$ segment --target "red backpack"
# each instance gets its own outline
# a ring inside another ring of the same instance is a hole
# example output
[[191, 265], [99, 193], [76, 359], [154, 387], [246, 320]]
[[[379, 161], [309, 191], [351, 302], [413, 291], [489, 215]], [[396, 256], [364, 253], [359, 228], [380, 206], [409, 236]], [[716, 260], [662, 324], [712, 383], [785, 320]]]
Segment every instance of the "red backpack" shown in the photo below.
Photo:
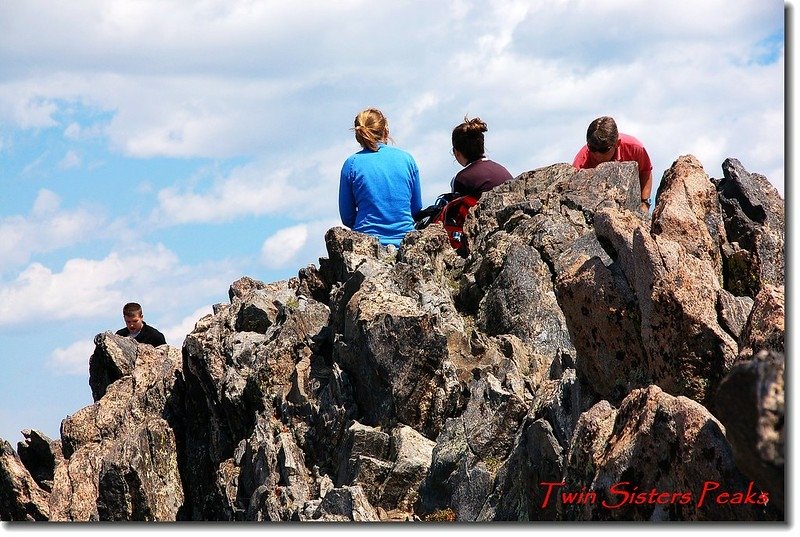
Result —
[[461, 245], [463, 230], [463, 225], [470, 208], [477, 204], [478, 199], [469, 195], [464, 195], [449, 201], [432, 221], [432, 223], [441, 222], [447, 232], [451, 244], [454, 249], [458, 249]]

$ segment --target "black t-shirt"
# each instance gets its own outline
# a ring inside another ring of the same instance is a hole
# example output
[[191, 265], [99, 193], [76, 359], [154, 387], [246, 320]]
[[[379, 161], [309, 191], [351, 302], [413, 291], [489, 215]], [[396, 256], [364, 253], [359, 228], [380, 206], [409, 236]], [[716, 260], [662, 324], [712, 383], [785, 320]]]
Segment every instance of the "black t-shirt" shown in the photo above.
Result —
[[481, 193], [488, 191], [501, 184], [513, 178], [509, 171], [501, 165], [488, 159], [480, 159], [469, 164], [454, 177], [453, 184], [453, 191], [465, 195], [471, 195], [475, 197], [480, 197]]

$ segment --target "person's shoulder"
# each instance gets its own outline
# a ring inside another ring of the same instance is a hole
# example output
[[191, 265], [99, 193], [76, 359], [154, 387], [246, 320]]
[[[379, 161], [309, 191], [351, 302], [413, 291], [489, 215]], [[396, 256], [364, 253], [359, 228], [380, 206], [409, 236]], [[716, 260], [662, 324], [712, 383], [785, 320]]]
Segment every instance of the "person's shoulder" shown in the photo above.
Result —
[[127, 336], [129, 333], [127, 328], [122, 328], [115, 332], [116, 335], [121, 336]]
[[346, 158], [343, 164], [343, 168], [346, 168], [352, 166], [353, 164], [357, 159], [360, 153], [353, 153]]
[[621, 142], [631, 146], [637, 147], [644, 148], [644, 144], [637, 138], [633, 136], [628, 134], [620, 133], [619, 136]]
[[143, 326], [142, 330], [148, 332], [152, 334], [161, 334], [163, 335], [160, 331], [151, 325], [144, 323], [143, 322]]
[[380, 151], [384, 151], [388, 154], [400, 158], [404, 158], [413, 161], [413, 157], [410, 152], [407, 151], [398, 147], [386, 144], [381, 146]]
[[491, 160], [487, 160], [483, 162], [485, 162], [487, 166], [490, 166], [498, 170], [508, 171], [506, 167], [499, 163], [495, 161]]

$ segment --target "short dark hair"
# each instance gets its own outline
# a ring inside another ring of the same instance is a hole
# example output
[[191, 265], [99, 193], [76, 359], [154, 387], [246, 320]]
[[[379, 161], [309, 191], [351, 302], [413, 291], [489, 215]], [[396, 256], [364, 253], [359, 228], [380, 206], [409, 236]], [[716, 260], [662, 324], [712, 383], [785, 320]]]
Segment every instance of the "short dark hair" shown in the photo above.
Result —
[[589, 151], [596, 153], [605, 153], [615, 147], [619, 138], [618, 129], [615, 121], [612, 117], [606, 116], [598, 118], [591, 122], [587, 130], [586, 140]]
[[140, 304], [134, 302], [126, 303], [123, 309], [123, 316], [129, 317], [135, 315], [142, 315], [142, 308]]
[[455, 127], [452, 133], [452, 143], [453, 149], [457, 150], [470, 162], [483, 158], [485, 154], [483, 133], [488, 130], [487, 124], [479, 118], [468, 119], [465, 115], [464, 122]]

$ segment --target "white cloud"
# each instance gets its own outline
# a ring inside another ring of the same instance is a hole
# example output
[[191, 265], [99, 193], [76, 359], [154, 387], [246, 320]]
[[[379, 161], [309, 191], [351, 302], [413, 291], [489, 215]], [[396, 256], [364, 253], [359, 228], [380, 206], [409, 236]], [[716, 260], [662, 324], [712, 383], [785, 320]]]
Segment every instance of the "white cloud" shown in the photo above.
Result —
[[263, 263], [270, 268], [281, 268], [286, 266], [306, 244], [309, 236], [309, 227], [305, 224], [298, 225], [282, 229], [273, 234], [264, 241], [261, 251], [261, 258]]
[[81, 165], [82, 161], [80, 156], [74, 151], [70, 149], [65, 155], [59, 163], [58, 166], [62, 169], [68, 169], [78, 167]]
[[[138, 157], [162, 156], [223, 158], [246, 155], [271, 163], [277, 154], [301, 154], [343, 135], [358, 108], [377, 104], [390, 114], [400, 147], [415, 146], [432, 131], [456, 124], [465, 112], [492, 120], [492, 138], [509, 140], [508, 148], [494, 147], [507, 166], [523, 170], [543, 165], [557, 153], [572, 156], [589, 121], [601, 114], [626, 115], [628, 124], [645, 126], [638, 135], [660, 162], [671, 162], [681, 141], [706, 136], [722, 119], [751, 124], [782, 112], [782, 61], [764, 67], [752, 62], [764, 55], [764, 40], [782, 29], [783, 5], [775, 3], [703, 1], [676, 7], [672, 1], [628, 2], [500, 1], [415, 4], [314, 3], [313, 7], [293, 3], [209, 1], [199, 3], [147, 2], [89, 2], [44, 10], [38, 1], [0, 7], [0, 19], [17, 22], [0, 26], [8, 42], [26, 43], [23, 54], [0, 53], [0, 61], [13, 65], [11, 82], [0, 84], [0, 118], [4, 102], [27, 103], [28, 125], [52, 122], [53, 103], [78, 99], [86, 105], [114, 113], [105, 131], [115, 150]], [[286, 208], [250, 181], [242, 183], [254, 195], [245, 201], [236, 190], [242, 178], [204, 192], [172, 186], [162, 191], [162, 207], [177, 222], [226, 221], [241, 214], [260, 215]], [[764, 141], [758, 151], [736, 140], [751, 138], [742, 129], [724, 149], [762, 169], [781, 169], [782, 140]], [[375, 47], [362, 47], [358, 39], [342, 39], [342, 35], [362, 35], [366, 27], [382, 29]], [[294, 193], [280, 182], [278, 168], [265, 166], [264, 182], [273, 183], [279, 196]], [[441, 182], [442, 166], [422, 170]], [[425, 150], [448, 152], [448, 139]], [[672, 123], [678, 124], [674, 139], [664, 136]], [[26, 38], [32, 30], [44, 37], [38, 41]], [[79, 36], [65, 30], [77, 25], [83, 29]], [[228, 202], [244, 203], [238, 213]], [[70, 125], [66, 135], [81, 132]]]
[[204, 222], [226, 222], [245, 216], [262, 216], [283, 213], [293, 220], [337, 214], [337, 193], [340, 169], [343, 161], [353, 151], [344, 144], [335, 144], [307, 154], [283, 156], [280, 161], [260, 161], [237, 167], [224, 175], [215, 172], [192, 178], [186, 185], [173, 185], [158, 192], [159, 207], [152, 212], [151, 219], [161, 225], [171, 225]]
[[319, 257], [328, 257], [324, 239], [324, 235], [330, 228], [342, 225], [340, 220], [332, 219], [324, 220], [317, 220], [279, 230], [265, 240], [261, 250], [261, 260], [264, 265], [273, 269], [286, 268], [301, 268], [309, 263], [316, 264]]
[[[31, 264], [10, 283], [0, 283], [0, 326], [37, 320], [48, 319], [91, 318], [115, 310], [126, 301], [125, 291], [129, 288], [137, 288], [156, 283], [161, 275], [170, 273], [177, 265], [177, 258], [161, 245], [151, 249], [143, 248], [121, 254], [113, 252], [102, 260], [72, 259], [65, 263], [61, 272], [55, 272], [38, 262]], [[148, 267], [142, 272], [141, 267]]]
[[79, 139], [81, 135], [81, 128], [80, 124], [76, 122], [71, 122], [64, 130], [64, 137], [68, 139], [75, 140]]
[[197, 309], [185, 317], [177, 324], [159, 330], [164, 334], [168, 344], [179, 347], [182, 347], [185, 336], [192, 332], [198, 320], [207, 315], [213, 313], [213, 309], [212, 305], [207, 305]]
[[105, 219], [98, 211], [83, 207], [70, 210], [60, 210], [61, 198], [51, 190], [43, 189], [38, 192], [29, 216], [13, 216], [0, 218], [0, 273], [9, 268], [28, 261], [33, 253], [48, 252], [91, 239], [103, 231], [106, 225]]
[[44, 218], [55, 213], [59, 208], [61, 201], [60, 197], [51, 190], [43, 189], [39, 191], [32, 207], [31, 216], [38, 220], [39, 219]]
[[54, 126], [58, 123], [52, 117], [58, 108], [55, 103], [47, 99], [42, 99], [35, 97], [30, 98], [17, 101], [14, 106], [14, 118], [19, 125], [23, 128], [37, 128]]
[[158, 192], [159, 207], [153, 216], [160, 221], [170, 223], [209, 222], [227, 221], [242, 215], [262, 215], [290, 206], [303, 197], [303, 192], [289, 184], [287, 180], [288, 173], [284, 170], [272, 172], [253, 166], [246, 166], [235, 170], [227, 177], [217, 179], [211, 187], [204, 192], [195, 192], [192, 188], [184, 189], [170, 187]]
[[95, 346], [92, 339], [77, 341], [67, 347], [61, 347], [53, 350], [47, 363], [47, 367], [57, 375], [88, 375], [88, 370], [89, 358], [93, 354]]

